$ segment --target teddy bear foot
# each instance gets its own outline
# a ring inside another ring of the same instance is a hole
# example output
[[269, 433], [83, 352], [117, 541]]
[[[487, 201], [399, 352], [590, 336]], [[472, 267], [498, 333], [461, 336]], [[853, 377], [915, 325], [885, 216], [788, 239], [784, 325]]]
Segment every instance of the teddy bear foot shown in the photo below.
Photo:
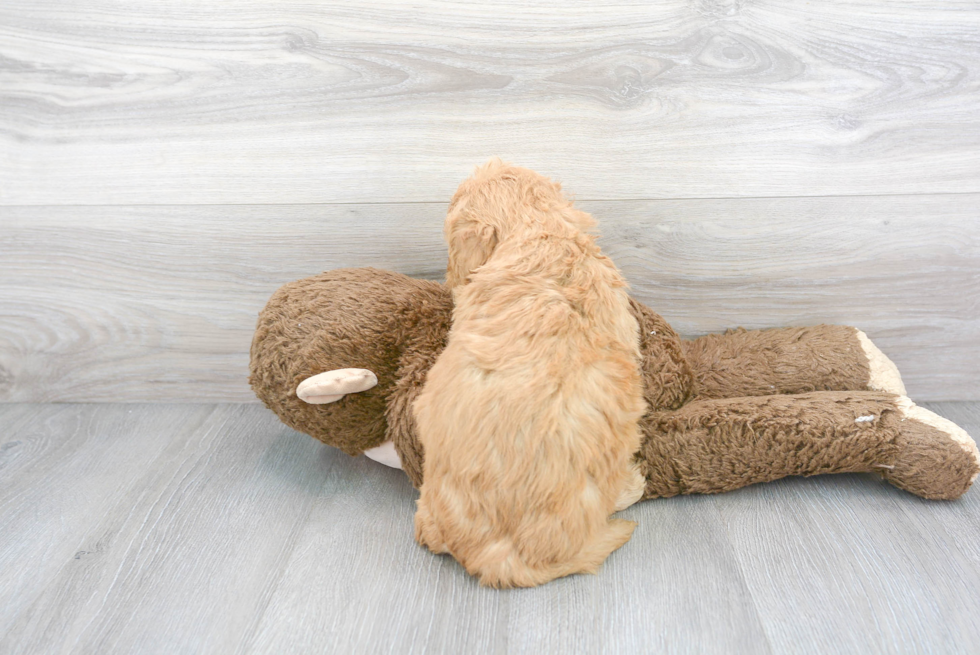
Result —
[[870, 372], [868, 386], [869, 390], [881, 391], [906, 397], [906, 390], [897, 367], [867, 336], [863, 331], [857, 330], [857, 338], [868, 360]]
[[883, 477], [892, 484], [922, 497], [932, 499], [956, 499], [967, 491], [980, 472], [980, 452], [972, 438], [961, 428], [952, 422], [928, 410], [914, 404], [909, 398], [902, 396], [896, 402], [900, 419], [899, 455], [890, 466], [878, 465]]
[[367, 369], [347, 368], [332, 370], [309, 377], [299, 384], [296, 390], [296, 395], [302, 400], [311, 404], [325, 404], [335, 402], [348, 394], [365, 391], [377, 385], [378, 381], [374, 373]]

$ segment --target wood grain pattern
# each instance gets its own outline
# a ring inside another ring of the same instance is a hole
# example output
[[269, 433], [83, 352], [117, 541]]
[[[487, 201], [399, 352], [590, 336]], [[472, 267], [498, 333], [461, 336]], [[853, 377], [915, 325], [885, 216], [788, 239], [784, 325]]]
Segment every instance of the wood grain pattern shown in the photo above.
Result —
[[885, 5], [865, 0], [804, 5], [782, 0], [747, 3], [732, 0], [568, 3], [318, 2], [183, 3], [175, 0], [97, 1], [69, 7], [55, 0], [7, 0], [0, 9], [0, 204], [258, 203], [443, 201], [476, 163], [497, 154], [563, 179], [585, 199], [843, 195], [980, 191], [980, 6], [931, 0]]
[[[681, 652], [740, 653], [969, 653], [980, 648], [980, 550], [980, 491], [953, 502], [924, 501], [865, 475], [845, 475], [783, 480], [717, 496], [683, 497], [642, 502], [623, 514], [640, 523], [632, 539], [607, 561], [597, 576], [573, 576], [536, 589], [503, 591], [481, 588], [451, 558], [429, 554], [413, 541], [412, 516], [417, 495], [403, 474], [360, 457], [351, 458], [284, 427], [272, 414], [257, 405], [8, 404], [0, 408], [0, 652], [23, 655], [102, 652], [179, 653], [508, 653]], [[939, 403], [929, 407], [980, 434], [980, 403]]]
[[52, 478], [32, 477], [22, 491], [4, 486], [1, 506], [5, 540], [0, 548], [4, 571], [16, 571], [25, 582], [16, 588], [5, 575], [0, 650], [7, 653], [104, 652], [230, 652], [258, 618], [283, 564], [289, 558], [297, 526], [303, 525], [327, 473], [311, 439], [299, 438], [259, 406], [187, 406], [103, 405], [52, 410], [41, 406], [37, 414], [60, 410], [61, 423], [45, 421], [41, 432], [52, 442], [79, 440], [78, 447], [46, 455]]
[[486, 593], [449, 558], [430, 555], [415, 543], [412, 519], [417, 495], [402, 472], [381, 467], [361, 457], [354, 460], [344, 457], [335, 468], [336, 473], [311, 514], [309, 523], [296, 542], [295, 555], [285, 569], [256, 630], [247, 643], [246, 652], [306, 653], [311, 652], [390, 652], [395, 653], [468, 652], [477, 644], [487, 644], [485, 652], [504, 652], [493, 647], [505, 625], [507, 595]]
[[598, 576], [566, 578], [549, 585], [516, 593], [510, 601], [508, 652], [532, 654], [545, 652], [562, 653], [714, 652], [759, 653], [780, 652], [771, 649], [764, 627], [764, 618], [758, 613], [711, 497], [686, 497], [670, 503], [643, 503], [620, 514], [639, 523], [630, 542], [607, 560]]
[[[929, 515], [935, 518], [942, 528], [942, 537], [950, 548], [966, 556], [975, 568], [980, 566], [980, 493], [969, 493], [955, 503], [939, 503], [929, 508]], [[922, 404], [933, 411], [953, 421], [974, 438], [980, 438], [980, 403], [956, 403], [938, 402]]]
[[[0, 606], [8, 608], [0, 614], [0, 634], [7, 634], [13, 623], [49, 586], [60, 570], [111, 545], [113, 534], [95, 534], [83, 541], [87, 529], [109, 508], [115, 506], [116, 498], [132, 490], [139, 478], [165, 450], [176, 428], [200, 422], [210, 409], [204, 406], [181, 408], [168, 407], [132, 409], [121, 408], [104, 412], [94, 406], [67, 406], [34, 407], [30, 421], [4, 431], [3, 462], [13, 461], [14, 466], [0, 468], [0, 571]], [[5, 653], [14, 651], [0, 646]]]
[[[0, 237], [0, 401], [249, 401], [247, 355], [256, 316], [275, 288], [288, 281], [343, 266], [375, 266], [427, 278], [441, 278], [446, 255], [440, 231], [446, 205], [405, 203], [388, 205], [89, 207], [7, 207]], [[864, 329], [899, 366], [912, 396], [919, 399], [980, 399], [980, 214], [980, 194], [825, 198], [582, 202], [599, 219], [603, 246], [624, 271], [636, 296], [664, 315], [683, 334], [694, 336], [741, 325], [749, 328], [826, 323], [852, 324]]]
[[5, 229], [0, 234], [0, 398], [7, 401], [40, 400], [252, 400], [247, 384], [247, 352], [259, 310], [282, 283], [335, 267], [372, 265], [381, 268], [406, 269], [428, 276], [441, 275], [445, 258], [440, 229], [434, 225], [426, 239], [418, 239], [420, 217], [432, 211], [430, 206], [403, 205], [390, 211], [384, 207], [260, 207], [10, 208], [5, 215]]
[[[970, 491], [965, 499], [946, 504], [911, 497], [872, 477], [847, 475], [828, 479], [783, 480], [715, 498], [760, 615], [765, 617], [766, 632], [775, 652], [822, 653], [872, 652], [889, 653], [932, 652], [971, 652], [980, 646], [980, 627], [963, 613], [964, 608], [980, 609], [980, 573], [975, 562], [958, 547], [962, 538], [956, 524], [949, 520], [951, 512], [972, 515], [977, 510]], [[957, 512], [961, 503], [973, 505], [972, 513], [967, 506]]]
[[974, 400], [980, 390], [980, 196], [968, 195], [813, 199], [748, 199], [684, 203], [677, 201], [617, 203], [595, 214], [606, 217], [606, 251], [626, 273], [636, 295], [665, 316], [682, 334], [696, 336], [738, 326], [754, 329], [785, 325], [838, 324], [859, 326], [898, 365], [911, 397], [922, 400]]

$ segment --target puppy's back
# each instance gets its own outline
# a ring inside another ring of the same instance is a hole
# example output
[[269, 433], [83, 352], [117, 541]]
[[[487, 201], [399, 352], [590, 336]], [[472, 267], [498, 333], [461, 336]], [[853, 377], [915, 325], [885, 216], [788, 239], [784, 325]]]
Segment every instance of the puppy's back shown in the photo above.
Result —
[[426, 451], [425, 474], [416, 522], [418, 540], [438, 552], [450, 552], [485, 584], [502, 587], [535, 585], [572, 573], [593, 572], [610, 553], [628, 540], [636, 524], [608, 518], [631, 475], [630, 461], [640, 442], [637, 423], [644, 409], [638, 366], [638, 326], [631, 314], [622, 277], [606, 258], [563, 241], [506, 246], [457, 291], [454, 324], [447, 347], [433, 367], [415, 407], [419, 434]]

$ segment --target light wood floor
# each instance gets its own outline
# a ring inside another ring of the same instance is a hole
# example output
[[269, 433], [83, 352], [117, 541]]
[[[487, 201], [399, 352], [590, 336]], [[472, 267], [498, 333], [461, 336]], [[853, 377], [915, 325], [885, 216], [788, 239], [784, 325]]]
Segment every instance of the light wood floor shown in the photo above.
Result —
[[[431, 555], [412, 541], [412, 516], [416, 494], [403, 474], [360, 457], [354, 459], [290, 430], [258, 405], [9, 404], [0, 407], [0, 653], [639, 653], [977, 653], [980, 649], [980, 488], [956, 502], [928, 502], [906, 494], [871, 476], [846, 475], [784, 480], [717, 496], [696, 496], [643, 502], [624, 513], [640, 523], [632, 540], [610, 558], [597, 576], [574, 576], [531, 590], [497, 591], [481, 588], [449, 557]], [[937, 403], [928, 407], [980, 434], [980, 403]]]

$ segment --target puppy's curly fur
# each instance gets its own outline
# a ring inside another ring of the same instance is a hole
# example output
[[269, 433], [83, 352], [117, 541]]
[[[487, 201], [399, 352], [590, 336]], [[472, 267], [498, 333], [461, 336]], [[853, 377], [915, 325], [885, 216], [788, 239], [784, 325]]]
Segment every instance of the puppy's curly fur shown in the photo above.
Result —
[[639, 367], [638, 323], [630, 311], [625, 281], [612, 262], [601, 253], [590, 233], [596, 222], [562, 196], [560, 186], [531, 171], [492, 160], [461, 184], [451, 203], [444, 231], [450, 250], [446, 281], [454, 289], [455, 309], [447, 346], [435, 363], [413, 408], [425, 456], [424, 479], [415, 520], [417, 540], [435, 552], [449, 552], [486, 586], [533, 586], [572, 573], [594, 572], [611, 552], [629, 540], [636, 523], [608, 517], [639, 499], [645, 482], [631, 461], [640, 444], [638, 422], [645, 409]]

